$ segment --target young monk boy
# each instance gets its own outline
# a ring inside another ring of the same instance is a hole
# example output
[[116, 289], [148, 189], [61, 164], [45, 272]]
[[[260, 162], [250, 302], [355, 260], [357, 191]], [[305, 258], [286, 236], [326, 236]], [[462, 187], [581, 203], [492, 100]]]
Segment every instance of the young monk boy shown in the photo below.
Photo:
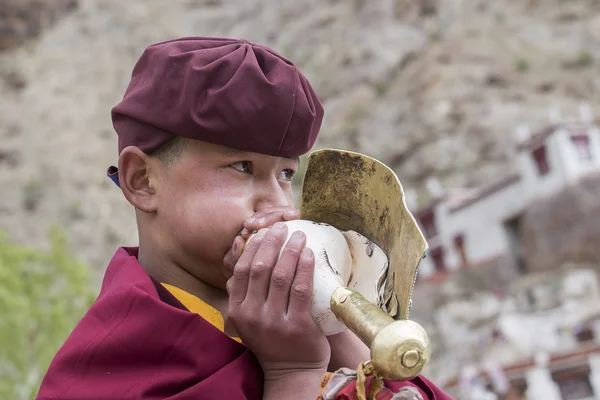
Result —
[[[277, 261], [287, 231], [282, 221], [300, 217], [292, 202], [291, 181], [298, 167], [298, 157], [308, 152], [315, 142], [323, 117], [323, 108], [310, 84], [294, 64], [268, 48], [242, 40], [189, 37], [148, 46], [137, 63], [123, 99], [112, 111], [113, 124], [118, 136], [119, 164], [108, 171], [135, 209], [139, 233], [139, 248], [119, 248], [108, 266], [99, 297], [68, 338], [52, 362], [39, 390], [38, 399], [316, 399], [324, 373], [343, 367], [355, 368], [369, 357], [368, 349], [349, 331], [326, 339], [310, 316], [314, 260], [301, 232], [296, 232]], [[405, 385], [423, 398], [446, 398], [430, 382], [420, 377]], [[248, 244], [242, 253], [249, 231], [265, 228]]]

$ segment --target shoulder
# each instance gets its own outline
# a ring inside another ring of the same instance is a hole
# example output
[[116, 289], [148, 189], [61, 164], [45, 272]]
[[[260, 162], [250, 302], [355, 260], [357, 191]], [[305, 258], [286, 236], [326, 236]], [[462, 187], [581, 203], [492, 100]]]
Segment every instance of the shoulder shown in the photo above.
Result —
[[107, 268], [101, 290], [96, 300], [75, 328], [63, 347], [69, 349], [74, 353], [81, 351], [91, 352], [97, 349], [107, 352], [107, 348], [126, 346], [132, 352], [146, 352], [149, 346], [156, 346], [161, 342], [170, 339], [170, 332], [175, 332], [188, 323], [187, 319], [188, 313], [174, 302], [163, 302], [164, 293], [159, 292], [161, 286], [156, 284], [137, 261], [137, 248], [121, 248], [116, 253]]
[[184, 347], [189, 341], [177, 341], [177, 337], [184, 333], [190, 322], [188, 313], [162, 301], [152, 280], [140, 266], [135, 257], [131, 257], [125, 250], [119, 249], [107, 269], [99, 296], [76, 326], [55, 356], [43, 380], [39, 398], [73, 396], [84, 399], [97, 396], [118, 397], [128, 394], [137, 394], [165, 367], [186, 362]]
[[101, 291], [96, 301], [75, 328], [53, 360], [42, 383], [39, 398], [76, 398], [80, 399], [133, 397], [144, 398], [144, 393], [155, 391], [162, 393], [179, 393], [185, 383], [193, 384], [194, 390], [205, 390], [222, 386], [213, 376], [219, 371], [228, 371], [226, 375], [242, 377], [246, 386], [259, 390], [262, 381], [260, 368], [245, 347], [235, 342], [201, 318], [185, 309], [145, 273], [135, 258], [121, 251], [117, 253], [107, 269]]

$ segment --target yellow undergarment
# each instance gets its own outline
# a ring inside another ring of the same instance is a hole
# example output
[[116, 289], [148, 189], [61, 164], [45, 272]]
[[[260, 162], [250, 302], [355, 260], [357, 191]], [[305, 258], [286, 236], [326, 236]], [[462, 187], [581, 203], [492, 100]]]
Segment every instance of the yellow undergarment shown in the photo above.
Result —
[[[199, 315], [221, 331], [224, 332], [224, 320], [222, 314], [217, 310], [196, 296], [174, 286], [163, 283], [161, 284], [181, 303], [191, 312]], [[238, 337], [230, 337], [234, 340], [241, 343], [241, 339]]]

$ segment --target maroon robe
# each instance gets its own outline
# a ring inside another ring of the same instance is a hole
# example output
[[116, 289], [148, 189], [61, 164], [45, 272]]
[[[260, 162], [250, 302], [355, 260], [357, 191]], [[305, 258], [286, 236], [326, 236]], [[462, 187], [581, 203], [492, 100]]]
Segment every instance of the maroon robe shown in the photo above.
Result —
[[118, 250], [108, 267], [99, 297], [68, 338], [53, 360], [43, 381], [37, 399], [95, 399], [195, 399], [245, 399], [262, 400], [263, 382], [262, 370], [253, 354], [243, 345], [235, 341], [198, 315], [191, 313], [161, 285], [150, 278], [137, 261], [137, 248], [124, 248]]
[[[76, 327], [52, 361], [36, 399], [86, 400], [119, 399], [195, 399], [261, 400], [263, 393], [263, 373], [255, 357], [244, 345], [237, 342], [198, 315], [190, 312], [163, 286], [149, 277], [137, 260], [137, 248], [120, 248], [108, 266], [99, 297]], [[398, 388], [404, 386], [418, 387], [425, 400], [449, 399], [439, 389], [421, 376], [409, 382], [387, 382], [391, 387]], [[347, 390], [337, 398], [344, 399]]]

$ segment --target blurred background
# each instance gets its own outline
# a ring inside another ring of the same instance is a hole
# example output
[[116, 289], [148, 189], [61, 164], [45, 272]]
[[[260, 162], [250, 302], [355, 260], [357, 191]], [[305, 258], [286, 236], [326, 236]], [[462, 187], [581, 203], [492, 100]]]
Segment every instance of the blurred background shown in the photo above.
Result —
[[428, 239], [431, 250], [421, 265], [410, 316], [425, 326], [433, 340], [434, 354], [425, 374], [457, 399], [600, 399], [600, 247], [600, 131], [596, 125], [600, 102], [600, 1], [594, 0], [179, 0], [0, 0], [0, 231], [0, 399], [32, 399], [51, 358], [96, 295], [105, 266], [118, 247], [137, 243], [133, 211], [104, 173], [117, 159], [116, 137], [110, 121], [110, 110], [122, 97], [135, 62], [147, 45], [185, 35], [241, 37], [268, 45], [300, 65], [324, 103], [326, 115], [317, 148], [334, 147], [362, 152], [379, 159], [396, 171], [406, 190], [407, 201]]

